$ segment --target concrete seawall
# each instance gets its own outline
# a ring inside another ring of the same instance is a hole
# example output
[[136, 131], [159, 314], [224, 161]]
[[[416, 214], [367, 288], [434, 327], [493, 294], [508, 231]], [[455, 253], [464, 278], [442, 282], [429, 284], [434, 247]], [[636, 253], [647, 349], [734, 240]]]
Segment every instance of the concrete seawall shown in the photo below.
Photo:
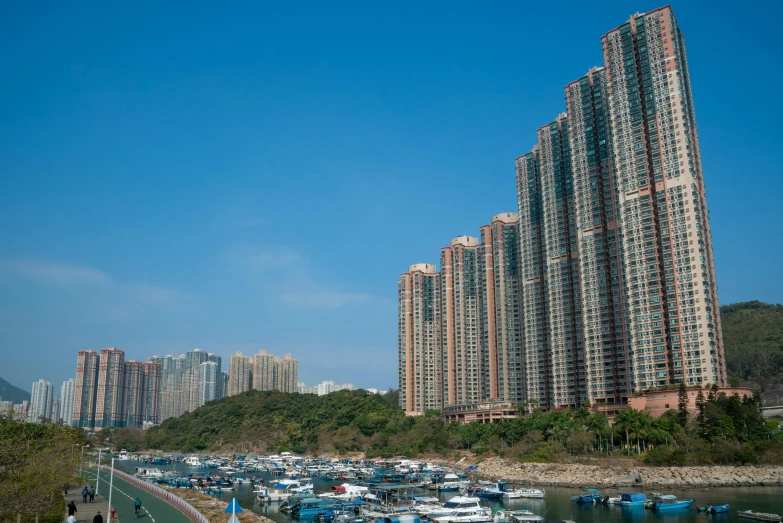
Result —
[[783, 466], [698, 466], [676, 467], [616, 466], [577, 464], [558, 464], [520, 463], [495, 457], [481, 461], [463, 462], [455, 467], [464, 470], [469, 464], [478, 464], [479, 468], [475, 471], [480, 478], [491, 480], [506, 480], [514, 484], [540, 486], [584, 487], [596, 486], [615, 487], [643, 486], [648, 487], [718, 487], [783, 485]]

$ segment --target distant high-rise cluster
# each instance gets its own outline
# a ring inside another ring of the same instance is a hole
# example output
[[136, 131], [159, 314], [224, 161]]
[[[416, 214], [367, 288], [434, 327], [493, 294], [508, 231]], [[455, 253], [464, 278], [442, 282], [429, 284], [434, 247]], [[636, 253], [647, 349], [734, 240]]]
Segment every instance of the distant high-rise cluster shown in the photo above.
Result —
[[342, 390], [354, 390], [354, 385], [349, 383], [341, 384], [335, 384], [335, 382], [331, 380], [326, 380], [314, 386], [309, 386], [304, 382], [297, 382], [297, 391], [302, 394], [315, 394], [320, 396], [335, 392]]
[[260, 390], [278, 390], [282, 392], [297, 392], [298, 374], [298, 361], [289, 354], [282, 358], [269, 354], [264, 349], [252, 357], [247, 357], [238, 352], [230, 358], [229, 375], [229, 395], [236, 395], [251, 389]]
[[415, 264], [399, 279], [399, 371], [400, 403], [408, 414], [421, 415], [431, 408], [454, 412], [482, 409], [496, 400], [545, 408], [574, 407], [587, 404], [611, 412], [639, 390], [676, 383], [726, 385], [726, 371], [709, 221], [684, 39], [669, 6], [636, 16], [602, 37], [605, 67], [595, 68], [565, 87], [566, 112], [538, 129], [536, 146], [516, 160], [518, 213], [503, 213], [481, 228], [481, 237], [460, 236], [441, 250], [440, 271], [430, 264]]
[[[159, 423], [169, 418], [178, 417], [201, 406], [205, 403], [254, 388], [263, 390], [276, 389], [286, 392], [297, 392], [298, 362], [288, 354], [284, 358], [268, 355], [263, 350], [258, 356], [270, 358], [270, 380], [256, 383], [253, 379], [253, 363], [239, 353], [230, 358], [230, 371], [222, 371], [222, 359], [219, 355], [196, 349], [179, 356], [153, 356], [144, 363], [133, 360], [125, 361], [125, 352], [115, 348], [106, 348], [99, 353], [89, 350], [78, 352], [76, 378], [63, 383], [59, 413], [65, 423], [88, 429], [111, 427], [142, 426]], [[40, 416], [38, 406], [35, 411], [29, 410], [28, 417]], [[49, 404], [53, 402], [50, 391]]]

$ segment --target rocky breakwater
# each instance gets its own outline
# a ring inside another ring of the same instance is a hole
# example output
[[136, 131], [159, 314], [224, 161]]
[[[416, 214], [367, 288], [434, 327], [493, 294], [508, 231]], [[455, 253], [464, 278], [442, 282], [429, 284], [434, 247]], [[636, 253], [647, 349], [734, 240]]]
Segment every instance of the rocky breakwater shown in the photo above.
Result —
[[472, 463], [461, 462], [457, 467], [464, 470], [468, 465], [476, 464], [480, 467], [475, 471], [480, 478], [494, 480], [505, 480], [515, 484], [526, 485], [576, 487], [626, 487], [631, 486], [658, 487], [683, 487], [687, 488], [708, 487], [759, 486], [783, 485], [783, 466], [709, 466], [663, 467], [623, 466], [612, 465], [519, 463], [499, 458], [490, 458]]

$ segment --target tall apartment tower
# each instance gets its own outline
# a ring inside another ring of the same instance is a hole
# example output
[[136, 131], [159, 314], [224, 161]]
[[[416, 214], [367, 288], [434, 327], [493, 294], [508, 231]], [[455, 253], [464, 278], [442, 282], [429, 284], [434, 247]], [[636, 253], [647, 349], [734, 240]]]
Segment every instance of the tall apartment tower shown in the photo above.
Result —
[[51, 411], [50, 416], [51, 422], [58, 425], [61, 421], [61, 399], [57, 396], [53, 396]]
[[220, 399], [224, 396], [224, 391], [222, 387], [222, 381], [221, 377], [222, 373], [222, 357], [217, 354], [213, 353], [208, 353], [208, 361], [212, 362], [217, 364], [217, 375], [215, 395], [215, 400]]
[[278, 377], [277, 375], [279, 358], [273, 355], [269, 354], [264, 350], [259, 350], [261, 351], [253, 356], [253, 384], [252, 388], [256, 390], [274, 390], [277, 386]]
[[78, 427], [91, 429], [95, 427], [95, 422], [97, 387], [99, 370], [99, 356], [94, 350], [83, 350], [78, 353], [74, 394], [72, 425]]
[[116, 348], [101, 349], [98, 376], [95, 413], [95, 421], [96, 427], [124, 427], [124, 375], [124, 351]]
[[161, 367], [160, 390], [160, 422], [173, 417], [179, 417], [183, 412], [184, 355], [179, 357], [171, 355], [167, 355], [163, 357], [154, 356], [148, 360], [152, 363], [158, 363]]
[[633, 340], [631, 367], [635, 389], [680, 382], [726, 384], [726, 367], [718, 306], [717, 286], [699, 146], [684, 39], [671, 8], [667, 6], [647, 13], [634, 15], [623, 25], [606, 33], [602, 38], [613, 145], [613, 159], [617, 173], [619, 205], [628, 292], [630, 323], [629, 337]]
[[218, 390], [220, 387], [220, 381], [221, 373], [218, 364], [212, 361], [205, 361], [199, 365], [199, 395], [198, 408], [208, 402], [218, 399]]
[[596, 405], [620, 404], [633, 388], [630, 368], [626, 282], [618, 204], [619, 200], [612, 151], [612, 138], [608, 106], [609, 100], [605, 68], [594, 68], [581, 78], [567, 85], [565, 91], [569, 122], [569, 136], [575, 200], [575, 227], [579, 253], [583, 339], [585, 359], [584, 372], [587, 379], [587, 402]]
[[229, 390], [228, 395], [235, 395], [249, 390], [252, 384], [252, 369], [249, 357], [244, 357], [239, 350], [235, 355], [230, 357], [229, 372]]
[[441, 267], [442, 343], [444, 354], [444, 406], [475, 404], [490, 396], [487, 377], [489, 371], [489, 359], [487, 343], [487, 323], [486, 319], [487, 303], [485, 273], [485, 246], [480, 244], [478, 238], [470, 236], [461, 236], [452, 240], [449, 246], [441, 249]]
[[161, 389], [161, 378], [162, 372], [160, 363], [154, 362], [149, 360], [143, 365], [144, 381], [144, 393], [143, 397], [144, 409], [144, 415], [143, 422], [154, 424], [159, 424], [161, 420], [160, 415]]
[[195, 349], [185, 354], [183, 377], [183, 413], [187, 411], [191, 412], [199, 406], [200, 395], [199, 391], [200, 375], [200, 365], [208, 360], [208, 353], [199, 349]]
[[124, 418], [121, 426], [136, 427], [141, 427], [144, 420], [145, 400], [144, 402], [145, 384], [144, 364], [139, 361], [134, 360], [124, 361]]
[[230, 372], [224, 370], [221, 374], [221, 388], [220, 386], [221, 392], [221, 397], [227, 397], [229, 394]]
[[291, 354], [286, 354], [284, 358], [279, 358], [277, 362], [277, 378], [276, 389], [282, 392], [294, 393], [297, 392], [298, 374], [298, 360], [291, 357]]
[[399, 373], [400, 407], [409, 415], [424, 415], [427, 410], [438, 410], [442, 408], [443, 400], [443, 366], [441, 344], [441, 306], [440, 277], [434, 264], [421, 263], [411, 265], [407, 273], [402, 274], [398, 282]]
[[44, 379], [40, 379], [32, 384], [32, 392], [28, 410], [28, 418], [30, 422], [38, 423], [43, 419], [52, 420], [53, 388], [52, 383]]
[[517, 177], [520, 214], [521, 250], [523, 272], [525, 333], [528, 353], [526, 357], [529, 398], [544, 408], [579, 406], [587, 400], [582, 339], [581, 297], [578, 247], [575, 218], [576, 214], [569, 137], [569, 123], [565, 114], [561, 114], [551, 123], [538, 129], [538, 143], [532, 152], [517, 159]]
[[520, 259], [519, 238], [519, 217], [517, 213], [506, 212], [493, 216], [490, 225], [481, 226], [481, 237], [485, 250], [486, 289], [487, 295], [487, 327], [489, 359], [489, 398], [494, 399], [502, 399], [519, 405], [527, 398], [524, 375], [524, 349], [522, 325], [522, 292], [519, 263]]
[[64, 426], [71, 426], [73, 417], [74, 396], [75, 390], [75, 381], [73, 377], [62, 383], [61, 387], [60, 402], [60, 414], [59, 416]]

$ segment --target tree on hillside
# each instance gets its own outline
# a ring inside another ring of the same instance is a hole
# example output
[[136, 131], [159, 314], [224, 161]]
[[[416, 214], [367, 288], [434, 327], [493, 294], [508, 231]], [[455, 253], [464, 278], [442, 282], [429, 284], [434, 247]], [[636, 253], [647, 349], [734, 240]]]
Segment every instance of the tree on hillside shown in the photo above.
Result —
[[679, 387], [678, 406], [678, 421], [680, 425], [684, 428], [686, 428], [688, 423], [688, 394], [686, 386], [684, 382], [681, 382]]

